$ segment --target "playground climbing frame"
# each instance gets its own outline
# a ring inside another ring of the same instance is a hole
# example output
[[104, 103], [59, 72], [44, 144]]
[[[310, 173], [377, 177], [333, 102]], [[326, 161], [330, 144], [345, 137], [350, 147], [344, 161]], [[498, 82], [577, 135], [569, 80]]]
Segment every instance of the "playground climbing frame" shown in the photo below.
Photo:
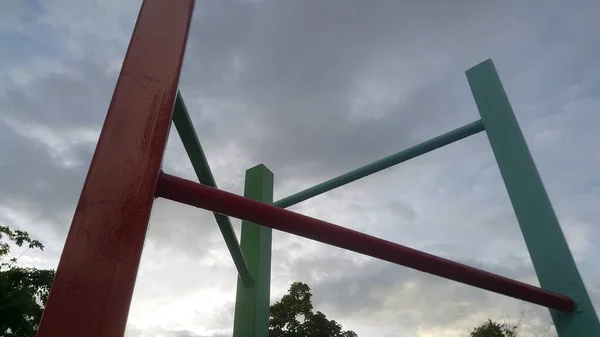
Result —
[[[492, 61], [488, 59], [465, 72], [482, 119], [277, 201], [273, 202], [273, 174], [263, 164], [247, 170], [244, 197], [235, 195], [218, 189], [178, 88], [179, 78], [195, 0], [144, 0], [134, 30], [72, 222], [38, 332], [37, 337], [76, 336], [101, 337], [123, 337], [152, 205], [157, 196], [212, 211], [239, 274], [233, 336], [268, 337], [268, 331], [272, 228], [304, 237], [549, 308], [560, 337], [600, 337], [599, 322]], [[528, 248], [541, 288], [480, 270], [378, 238], [290, 211], [285, 208], [483, 131], [486, 132]], [[198, 178], [198, 183], [163, 173], [161, 167], [171, 121], [176, 127]], [[228, 216], [243, 219], [240, 245]]]

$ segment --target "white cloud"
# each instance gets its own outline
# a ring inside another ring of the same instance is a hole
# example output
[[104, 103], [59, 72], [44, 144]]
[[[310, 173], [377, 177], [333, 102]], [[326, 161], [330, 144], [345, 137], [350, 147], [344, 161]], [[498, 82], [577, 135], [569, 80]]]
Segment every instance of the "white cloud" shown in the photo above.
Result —
[[[586, 284], [592, 289], [596, 306], [600, 305], [599, 276], [594, 263], [600, 252], [593, 244], [600, 236], [595, 222], [598, 218], [600, 157], [595, 155], [600, 139], [597, 132], [600, 46], [596, 40], [598, 3], [582, 1], [567, 7], [556, 1], [533, 4], [518, 2], [449, 4], [445, 2], [413, 3], [381, 2], [376, 6], [353, 3], [280, 1], [242, 2], [198, 2], [180, 86], [220, 188], [242, 194], [245, 169], [263, 162], [275, 173], [276, 199], [478, 119], [463, 71], [490, 56], [494, 59]], [[0, 46], [8, 46], [0, 91], [0, 153], [6, 153], [0, 161], [0, 219], [47, 241], [48, 253], [28, 255], [28, 261], [46, 267], [56, 264], [128, 42], [140, 1], [56, 1], [35, 3], [35, 12], [21, 2], [10, 2], [1, 14], [11, 13], [9, 26], [0, 23]], [[486, 137], [480, 134], [296, 206], [290, 209], [534, 284], [534, 271]], [[549, 323], [547, 310], [418, 273], [278, 232], [274, 236], [272, 298], [282, 296], [291, 280], [307, 281], [313, 287], [315, 303], [329, 316], [364, 336], [461, 336], [488, 317], [499, 319], [527, 310], [527, 329]], [[153, 213], [129, 319], [128, 336], [223, 336], [230, 332], [235, 292], [235, 270], [211, 213], [157, 199]], [[172, 133], [165, 158], [165, 170], [192, 179], [194, 174], [178, 137]], [[239, 234], [239, 220], [233, 224]]]

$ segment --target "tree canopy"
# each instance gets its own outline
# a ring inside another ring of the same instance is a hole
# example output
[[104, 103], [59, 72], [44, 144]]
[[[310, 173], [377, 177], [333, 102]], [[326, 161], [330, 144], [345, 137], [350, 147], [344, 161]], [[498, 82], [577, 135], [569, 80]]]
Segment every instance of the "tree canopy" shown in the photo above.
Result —
[[481, 325], [474, 328], [469, 337], [518, 337], [516, 330], [516, 326], [512, 327], [505, 324], [501, 324], [488, 319], [488, 321]]
[[287, 294], [283, 296], [281, 300], [273, 304], [270, 308], [270, 320], [269, 337], [357, 337], [356, 333], [350, 330], [346, 331], [342, 330], [342, 326], [334, 320], [327, 319], [326, 315], [319, 311], [313, 312], [312, 298], [311, 289], [307, 284], [299, 282], [295, 282], [291, 284]]
[[537, 331], [529, 332], [529, 334], [525, 335], [521, 328], [521, 323], [523, 319], [523, 312], [519, 321], [515, 324], [501, 323], [495, 322], [489, 319], [484, 323], [474, 328], [468, 337], [522, 337], [527, 336], [538, 337], [547, 337], [553, 335], [551, 330], [552, 326], [551, 324], [545, 327], [538, 327]]
[[40, 241], [31, 239], [27, 232], [18, 230], [12, 230], [7, 226], [0, 226], [0, 335], [7, 337], [34, 337], [43, 312], [44, 305], [47, 300], [54, 274], [54, 270], [46, 270], [29, 267], [23, 267], [16, 265], [18, 257], [10, 257], [11, 243], [19, 247], [27, 246], [26, 251], [30, 249], [38, 249], [43, 250], [44, 246]]

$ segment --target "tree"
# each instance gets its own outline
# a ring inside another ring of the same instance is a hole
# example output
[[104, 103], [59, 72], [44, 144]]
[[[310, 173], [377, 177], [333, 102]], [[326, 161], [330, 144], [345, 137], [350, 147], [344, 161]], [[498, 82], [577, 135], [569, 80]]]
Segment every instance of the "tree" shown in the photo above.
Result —
[[[495, 322], [490, 319], [482, 325], [475, 327], [469, 336], [472, 337], [522, 337], [526, 336], [537, 337], [547, 337], [552, 334], [551, 330], [553, 326], [552, 324], [548, 325], [545, 328], [537, 326], [537, 330], [535, 327], [526, 334], [521, 330], [521, 323], [525, 317], [523, 311], [519, 320], [515, 324], [505, 323], [499, 323]], [[510, 316], [508, 318], [510, 322]]]
[[[43, 251], [44, 246], [40, 241], [31, 239], [27, 232], [18, 230], [13, 231], [7, 226], [0, 226], [0, 335], [7, 337], [34, 337], [43, 312], [44, 305], [48, 297], [54, 274], [54, 270], [45, 270], [32, 267], [23, 267], [16, 265], [18, 258], [30, 249], [39, 249]], [[10, 258], [11, 242], [18, 247], [25, 245], [27, 249], [17, 257]]]
[[314, 314], [311, 299], [310, 287], [307, 284], [299, 282], [295, 282], [291, 284], [287, 294], [283, 296], [281, 300], [273, 304], [270, 308], [270, 320], [269, 337], [357, 337], [356, 333], [352, 331], [343, 331], [341, 325], [334, 320], [329, 320], [322, 312], [318, 311]]
[[501, 324], [488, 319], [488, 321], [481, 325], [474, 328], [469, 337], [519, 337], [517, 330], [518, 325], [512, 326], [505, 324]]

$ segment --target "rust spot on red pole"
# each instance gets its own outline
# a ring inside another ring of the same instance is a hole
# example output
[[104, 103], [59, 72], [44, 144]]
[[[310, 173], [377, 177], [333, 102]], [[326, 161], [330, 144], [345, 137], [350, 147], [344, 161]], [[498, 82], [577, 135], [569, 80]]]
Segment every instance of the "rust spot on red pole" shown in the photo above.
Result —
[[144, 0], [130, 43], [73, 219], [37, 336], [42, 337], [75, 336], [98, 337], [119, 337], [123, 336], [157, 182], [170, 125], [183, 57], [195, 0]]
[[380, 259], [421, 271], [508, 296], [566, 312], [574, 311], [574, 302], [569, 297], [555, 293], [514, 280], [445, 259], [375, 237], [293, 212], [272, 205], [266, 204], [170, 175], [162, 173], [157, 188], [157, 195], [165, 198], [259, 224]]

